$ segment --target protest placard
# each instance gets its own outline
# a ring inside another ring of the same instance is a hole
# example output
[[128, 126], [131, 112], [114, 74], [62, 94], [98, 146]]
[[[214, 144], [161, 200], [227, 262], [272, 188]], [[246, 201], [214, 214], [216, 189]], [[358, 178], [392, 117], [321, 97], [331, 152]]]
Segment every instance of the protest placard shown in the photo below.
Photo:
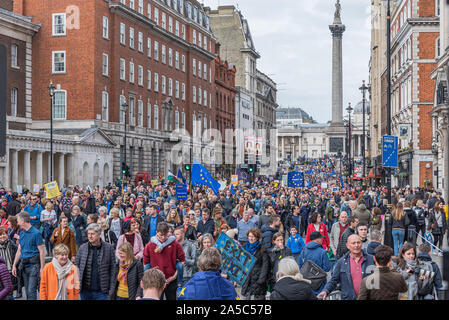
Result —
[[47, 198], [52, 199], [57, 197], [61, 195], [58, 185], [56, 181], [52, 181], [44, 185], [47, 196]]

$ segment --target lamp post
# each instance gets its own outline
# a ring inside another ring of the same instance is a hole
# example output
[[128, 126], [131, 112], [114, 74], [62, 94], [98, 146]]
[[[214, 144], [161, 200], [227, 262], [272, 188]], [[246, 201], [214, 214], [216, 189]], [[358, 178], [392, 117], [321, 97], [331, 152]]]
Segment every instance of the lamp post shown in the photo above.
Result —
[[[127, 110], [129, 105], [126, 103], [126, 99], [122, 104], [122, 106], [124, 114], [124, 170], [128, 169], [127, 168], [127, 157], [126, 152], [127, 154], [127, 123], [126, 118]], [[122, 182], [123, 184], [124, 173], [122, 169]]]
[[352, 164], [351, 151], [352, 135], [351, 130], [352, 132], [351, 123], [351, 114], [353, 110], [353, 109], [350, 102], [348, 106], [346, 109], [348, 113], [349, 117], [348, 128], [348, 135], [349, 147], [348, 151], [349, 155], [349, 177], [353, 176], [352, 175], [352, 169], [353, 171]]
[[365, 114], [366, 92], [369, 88], [369, 87], [365, 85], [365, 80], [362, 81], [362, 86], [359, 88], [362, 92], [363, 97], [362, 101], [363, 121], [362, 145], [363, 159], [363, 171], [362, 176], [364, 180], [366, 176], [366, 136], [365, 129], [366, 131], [365, 122]]
[[50, 86], [49, 84], [48, 89], [50, 97], [50, 181], [53, 181], [53, 169], [54, 165], [53, 158], [53, 112], [54, 96], [55, 90], [56, 88], [52, 82], [51, 80], [50, 82]]

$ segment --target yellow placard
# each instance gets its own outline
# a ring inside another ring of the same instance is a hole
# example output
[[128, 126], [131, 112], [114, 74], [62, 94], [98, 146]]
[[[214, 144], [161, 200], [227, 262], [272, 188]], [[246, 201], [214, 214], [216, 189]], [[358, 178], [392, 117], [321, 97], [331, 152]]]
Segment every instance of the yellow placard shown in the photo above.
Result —
[[238, 184], [238, 175], [231, 175], [231, 183], [233, 186], [237, 186]]
[[62, 195], [59, 189], [58, 185], [56, 181], [52, 181], [44, 185], [47, 197], [47, 198], [52, 199]]
[[152, 186], [159, 185], [159, 180], [155, 179], [157, 180], [151, 180], [151, 184], [154, 185]]

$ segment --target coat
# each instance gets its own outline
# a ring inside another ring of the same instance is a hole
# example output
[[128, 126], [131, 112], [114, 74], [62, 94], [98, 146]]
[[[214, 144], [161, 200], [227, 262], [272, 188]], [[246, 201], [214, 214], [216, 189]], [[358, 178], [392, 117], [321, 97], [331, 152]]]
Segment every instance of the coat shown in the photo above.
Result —
[[215, 228], [214, 220], [209, 218], [205, 224], [201, 219], [198, 223], [197, 230], [197, 234], [201, 233], [201, 235], [208, 233], [212, 235], [213, 235]]
[[271, 274], [270, 271], [267, 277], [267, 281], [270, 285], [271, 288], [273, 288], [275, 284], [276, 280], [276, 274], [278, 270], [278, 266], [279, 262], [282, 258], [287, 257], [292, 255], [290, 249], [286, 247], [285, 246], [282, 250], [276, 246], [275, 246], [270, 250], [268, 252], [269, 259], [267, 259], [268, 266], [266, 266], [262, 267], [269, 271], [271, 270]]
[[[330, 248], [330, 241], [326, 225], [323, 223], [322, 222], [319, 226], [319, 231], [322, 236], [323, 236], [322, 246], [325, 250], [326, 249]], [[309, 224], [306, 235], [306, 244], [310, 242], [310, 234], [315, 231], [316, 231], [314, 226], [313, 224]]]
[[340, 237], [341, 225], [339, 221], [337, 221], [337, 222], [333, 224], [331, 229], [330, 236], [330, 247], [332, 250], [333, 251], [337, 252], [338, 245], [340, 241]]
[[[116, 280], [115, 275], [115, 254], [113, 246], [111, 244], [101, 241], [101, 248], [99, 251], [99, 276], [100, 288], [102, 292], [111, 295], [114, 289], [114, 284]], [[83, 283], [84, 271], [85, 271], [88, 258], [89, 248], [90, 243], [88, 242], [79, 247], [77, 255], [75, 260], [75, 264], [79, 269], [79, 275], [81, 287]]]
[[[399, 294], [406, 292], [408, 288], [406, 283], [403, 277], [400, 273], [393, 271], [388, 267], [376, 268], [374, 273], [364, 278], [360, 286], [359, 297], [358, 295], [357, 300], [398, 300]], [[379, 284], [377, 288], [373, 288], [375, 284]]]
[[[319, 243], [313, 241], [306, 244], [306, 248], [301, 255], [299, 261], [299, 267], [301, 268], [304, 263], [309, 260], [316, 264], [325, 271], [328, 272], [332, 269], [332, 265], [326, 252]], [[319, 294], [324, 287], [327, 282], [328, 281], [324, 280], [320, 288], [314, 292]]]
[[256, 258], [256, 262], [253, 267], [249, 275], [242, 288], [242, 294], [245, 296], [253, 295], [260, 296], [265, 296], [267, 289], [267, 285], [266, 280], [268, 275], [269, 269], [268, 271], [269, 264], [268, 260], [269, 258], [267, 252], [263, 250], [262, 246], [263, 245], [259, 244], [253, 256]]
[[[340, 284], [341, 296], [341, 300], [355, 300], [356, 298], [351, 277], [350, 270], [350, 253], [348, 252], [341, 258], [336, 262], [331, 278], [322, 290], [329, 294], [336, 289], [338, 284]], [[373, 271], [375, 263], [374, 264], [373, 256], [366, 253], [362, 249], [362, 253], [364, 257], [362, 264], [362, 279], [371, 274], [370, 270], [368, 268], [369, 266]]]
[[354, 210], [353, 215], [354, 217], [358, 218], [360, 224], [361, 223], [365, 223], [368, 227], [369, 228], [371, 221], [371, 215], [370, 211], [366, 208], [365, 204], [361, 203], [363, 204], [359, 204], [357, 208]]
[[224, 278], [220, 275], [220, 271], [203, 271], [195, 274], [190, 281], [182, 287], [177, 295], [177, 300], [236, 300], [238, 296], [235, 289], [230, 281]]
[[[39, 296], [40, 294], [40, 300], [55, 300], [58, 292], [58, 278], [56, 270], [52, 262], [46, 264], [43, 270], [40, 285]], [[70, 272], [66, 277], [67, 285], [66, 283], [67, 291], [67, 300], [79, 300], [80, 285], [79, 278], [78, 268], [73, 264]]]
[[22, 211], [21, 208], [21, 204], [20, 202], [16, 200], [11, 200], [13, 201], [9, 202], [6, 208], [6, 212], [8, 217], [11, 216], [15, 216]]
[[[445, 214], [443, 211], [442, 218], [443, 225], [442, 229], [438, 228], [434, 210], [433, 209], [429, 211], [429, 229], [431, 232], [431, 233], [435, 235], [444, 234], [447, 228], [447, 223]], [[433, 229], [432, 226], [432, 225], [434, 225]]]
[[196, 247], [195, 243], [187, 239], [185, 239], [183, 243], [181, 245], [184, 251], [185, 256], [185, 260], [183, 272], [183, 278], [191, 278], [193, 275], [194, 266], [196, 261]]
[[[60, 226], [54, 230], [50, 240], [50, 242], [54, 244], [54, 246], [61, 244], [65, 244], [69, 249], [69, 256], [68, 254], [69, 259], [76, 256], [76, 241], [74, 232], [71, 228], [67, 226], [64, 231], [64, 233], [61, 237], [61, 233], [62, 227]], [[57, 232], [58, 236], [55, 236]]]
[[72, 224], [74, 228], [75, 232], [76, 243], [77, 245], [81, 245], [87, 241], [85, 233], [86, 233], [85, 228], [86, 230], [87, 225], [85, 217], [81, 214], [79, 214], [75, 220], [72, 215]]
[[[137, 259], [129, 266], [127, 274], [127, 280], [129, 300], [136, 300], [136, 297], [143, 295], [142, 289], [140, 283], [144, 273], [144, 269], [141, 261]], [[117, 263], [115, 267], [115, 280], [113, 287], [112, 293], [109, 297], [109, 300], [116, 300], [119, 283], [117, 279], [119, 272], [119, 263]]]
[[348, 238], [353, 234], [355, 234], [355, 230], [350, 228], [348, 225], [348, 228], [344, 231], [338, 244], [337, 251], [337, 258], [340, 258], [348, 252], [346, 245]]
[[185, 238], [191, 241], [197, 241], [196, 229], [193, 225], [189, 225], [186, 232], [185, 233]]
[[269, 250], [271, 249], [273, 245], [272, 241], [273, 235], [279, 231], [280, 230], [272, 228], [268, 225], [263, 225], [261, 229], [262, 235], [262, 243], [264, 250]]
[[0, 257], [0, 300], [8, 300], [9, 295], [13, 292], [13, 287], [11, 277], [6, 265], [5, 261], [3, 257]]
[[270, 296], [270, 300], [317, 300], [316, 296], [313, 292], [310, 284], [304, 281], [298, 281], [290, 277], [284, 277], [277, 281], [272, 291]]
[[[137, 233], [135, 233], [134, 243], [133, 250], [134, 256], [138, 257], [141, 260], [143, 257], [143, 253], [144, 247], [141, 235]], [[122, 234], [119, 238], [116, 245], [116, 256], [118, 260], [119, 258], [119, 249], [122, 244], [126, 242], [127, 242], [125, 234]]]

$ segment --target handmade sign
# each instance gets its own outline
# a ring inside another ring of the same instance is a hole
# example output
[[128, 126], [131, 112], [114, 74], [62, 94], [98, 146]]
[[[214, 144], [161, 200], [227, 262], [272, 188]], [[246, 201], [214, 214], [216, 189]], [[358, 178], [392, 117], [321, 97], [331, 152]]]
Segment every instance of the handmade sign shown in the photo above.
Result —
[[256, 258], [247, 252], [232, 239], [222, 232], [219, 236], [215, 245], [215, 246], [221, 253], [223, 261], [222, 262], [222, 272], [226, 273], [231, 281], [235, 282], [242, 286], [245, 282], [253, 267], [256, 261]]
[[176, 187], [176, 195], [178, 200], [187, 200], [188, 198], [187, 185], [185, 184], [177, 184]]
[[62, 195], [59, 189], [58, 185], [56, 181], [52, 181], [44, 185], [47, 196], [47, 198], [52, 199]]

